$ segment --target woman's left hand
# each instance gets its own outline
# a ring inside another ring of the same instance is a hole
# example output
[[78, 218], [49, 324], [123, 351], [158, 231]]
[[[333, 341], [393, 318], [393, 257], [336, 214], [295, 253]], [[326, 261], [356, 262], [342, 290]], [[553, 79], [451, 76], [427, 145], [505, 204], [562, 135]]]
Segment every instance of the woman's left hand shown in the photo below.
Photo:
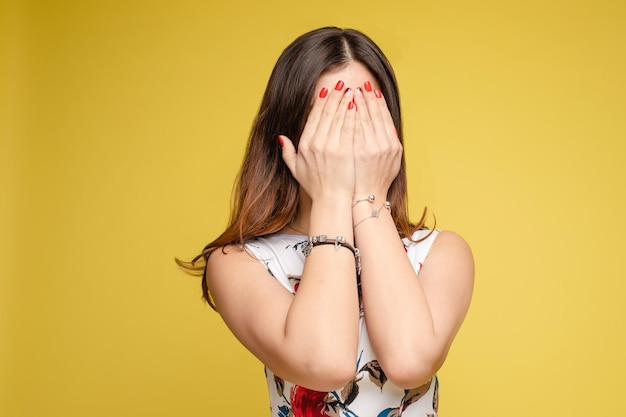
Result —
[[357, 121], [355, 131], [354, 147], [356, 180], [355, 187], [355, 200], [361, 199], [373, 194], [386, 200], [389, 187], [398, 174], [401, 166], [402, 152], [402, 145], [398, 138], [396, 129], [385, 99], [379, 89], [373, 89], [370, 82], [366, 82], [363, 87], [356, 90], [354, 99], [357, 110]]

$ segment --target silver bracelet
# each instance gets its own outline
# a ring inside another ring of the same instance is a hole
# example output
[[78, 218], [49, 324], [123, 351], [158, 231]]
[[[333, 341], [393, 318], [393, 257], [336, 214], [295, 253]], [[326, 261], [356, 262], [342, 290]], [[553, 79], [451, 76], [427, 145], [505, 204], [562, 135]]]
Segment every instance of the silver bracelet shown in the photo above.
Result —
[[383, 208], [388, 210], [391, 211], [391, 204], [389, 201], [385, 201], [381, 207], [377, 210], [372, 210], [371, 215], [363, 219], [358, 222], [353, 226], [354, 228], [368, 219], [373, 218], [378, 218]]
[[358, 203], [368, 201], [366, 202], [373, 203], [375, 200], [375, 195], [371, 194], [366, 198], [360, 199], [355, 201], [352, 206], [353, 207], [355, 207]]
[[356, 268], [356, 272], [359, 276], [361, 272], [361, 264], [360, 253], [359, 249], [353, 246], [347, 242], [346, 238], [342, 236], [338, 236], [335, 238], [329, 238], [325, 235], [319, 235], [315, 236], [311, 236], [309, 240], [306, 241], [302, 249], [302, 252], [306, 258], [309, 256], [315, 246], [322, 245], [332, 244], [335, 246], [335, 250], [338, 251], [340, 247], [348, 248], [353, 254], [355, 258]]

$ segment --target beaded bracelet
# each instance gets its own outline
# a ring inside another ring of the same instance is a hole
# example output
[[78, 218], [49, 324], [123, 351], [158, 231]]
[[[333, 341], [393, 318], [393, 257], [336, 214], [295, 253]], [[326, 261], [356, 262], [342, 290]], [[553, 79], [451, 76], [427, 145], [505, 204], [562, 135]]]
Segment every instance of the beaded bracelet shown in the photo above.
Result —
[[352, 207], [354, 208], [358, 203], [368, 201], [366, 202], [373, 203], [375, 200], [375, 195], [371, 194], [366, 198], [365, 198], [357, 200], [354, 202]]
[[355, 258], [356, 268], [356, 272], [358, 276], [361, 271], [361, 264], [360, 253], [359, 249], [351, 245], [347, 242], [346, 238], [342, 236], [338, 236], [335, 238], [329, 238], [325, 235], [316, 235], [318, 236], [313, 236], [306, 242], [302, 249], [302, 253], [303, 253], [305, 257], [309, 256], [315, 246], [331, 244], [335, 245], [336, 252], [341, 247], [349, 249], [353, 254]]

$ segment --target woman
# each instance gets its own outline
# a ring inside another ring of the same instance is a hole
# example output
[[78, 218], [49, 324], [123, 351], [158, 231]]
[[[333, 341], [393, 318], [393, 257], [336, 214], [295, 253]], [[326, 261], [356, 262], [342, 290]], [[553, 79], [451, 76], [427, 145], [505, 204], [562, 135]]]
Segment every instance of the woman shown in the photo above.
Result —
[[190, 271], [203, 272], [203, 296], [219, 313], [240, 342], [265, 364], [273, 416], [433, 416], [437, 414], [438, 382], [435, 373], [440, 368], [469, 307], [473, 283], [473, 259], [465, 240], [451, 232], [424, 229], [424, 215], [416, 225], [409, 222], [406, 204], [407, 191], [398, 90], [393, 70], [381, 50], [359, 31], [324, 28], [304, 34], [287, 47], [276, 63], [254, 124], [237, 185], [230, 227], [190, 263], [178, 262]]

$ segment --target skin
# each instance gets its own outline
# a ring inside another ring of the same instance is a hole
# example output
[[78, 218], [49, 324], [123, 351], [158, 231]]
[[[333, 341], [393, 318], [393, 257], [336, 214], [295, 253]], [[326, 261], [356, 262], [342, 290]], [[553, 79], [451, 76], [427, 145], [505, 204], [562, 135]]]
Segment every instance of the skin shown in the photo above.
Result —
[[[361, 276], [363, 303], [369, 336], [378, 359], [388, 378], [402, 389], [416, 387], [430, 379], [442, 365], [468, 309], [473, 288], [474, 266], [471, 252], [465, 241], [454, 232], [444, 231], [437, 236], [418, 276], [409, 261], [389, 210], [382, 209], [378, 218], [370, 218], [373, 209], [379, 209], [400, 167], [402, 148], [384, 98], [380, 95], [372, 74], [361, 63], [353, 62], [344, 67], [324, 73], [316, 83], [316, 91], [329, 90], [325, 98], [316, 95], [297, 152], [289, 138], [282, 136], [283, 159], [300, 186], [299, 215], [283, 232], [346, 237], [349, 242], [358, 242], [363, 266]], [[346, 249], [336, 251], [332, 245], [316, 246], [306, 261], [297, 294], [292, 294], [270, 276], [262, 265], [243, 251], [233, 248], [213, 252], [207, 264], [208, 286], [223, 319], [238, 339], [277, 375], [302, 386], [321, 391], [336, 390], [354, 378], [358, 344], [359, 304], [356, 285], [354, 256]], [[353, 203], [370, 195], [376, 195], [375, 202]]]

